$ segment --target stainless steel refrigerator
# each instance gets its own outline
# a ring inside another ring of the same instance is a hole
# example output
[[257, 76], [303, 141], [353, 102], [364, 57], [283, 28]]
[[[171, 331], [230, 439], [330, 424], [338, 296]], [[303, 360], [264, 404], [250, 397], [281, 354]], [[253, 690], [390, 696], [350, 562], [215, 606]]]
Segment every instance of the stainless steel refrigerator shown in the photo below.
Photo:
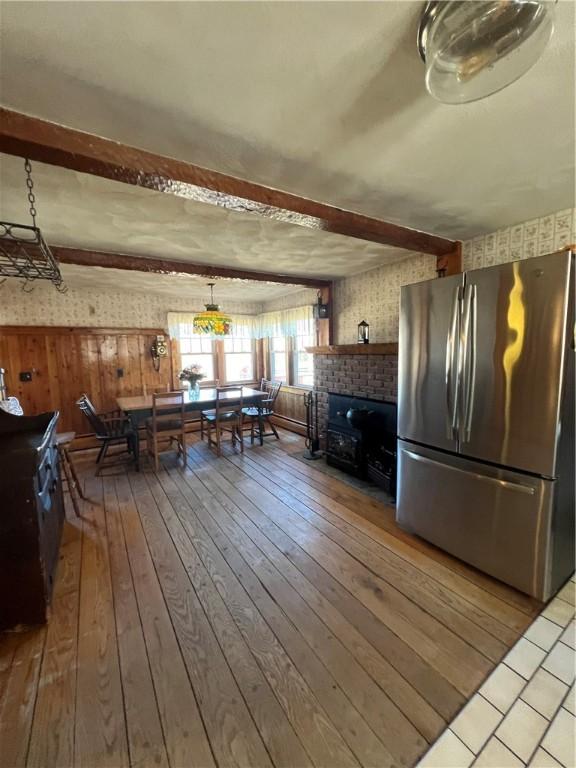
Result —
[[402, 288], [400, 309], [397, 520], [400, 525], [485, 572], [539, 599], [548, 600], [574, 570], [574, 253], [564, 252], [486, 268]]

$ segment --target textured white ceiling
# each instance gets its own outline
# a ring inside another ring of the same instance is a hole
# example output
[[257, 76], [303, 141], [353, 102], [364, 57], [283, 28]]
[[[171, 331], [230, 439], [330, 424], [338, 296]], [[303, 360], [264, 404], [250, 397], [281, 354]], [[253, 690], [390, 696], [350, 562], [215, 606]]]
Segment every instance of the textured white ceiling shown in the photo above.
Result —
[[[195, 298], [199, 299], [199, 305], [207, 302], [210, 297], [209, 280], [204, 277], [181, 274], [153, 274], [115, 269], [63, 264], [61, 269], [66, 285], [72, 288], [88, 288], [100, 290], [105, 292], [121, 290], [143, 294], [149, 294]], [[294, 293], [302, 291], [302, 286], [294, 286], [283, 284], [215, 278], [214, 298], [216, 302], [225, 304], [226, 300], [233, 301], [264, 302]]]
[[[33, 162], [33, 176], [37, 198], [38, 222], [47, 241], [52, 244], [112, 251], [283, 274], [329, 278], [340, 277], [406, 258], [409, 252], [359, 240], [261, 218], [251, 214], [239, 213], [149, 190]], [[22, 159], [0, 154], [0, 219], [22, 223], [28, 223], [25, 178]]]
[[443, 235], [463, 239], [574, 204], [574, 3], [570, 0], [557, 4], [558, 28], [542, 59], [522, 79], [486, 100], [461, 107], [437, 104], [425, 93], [422, 66], [414, 45], [421, 0], [392, 2], [2, 2], [2, 102], [11, 108], [294, 192]]

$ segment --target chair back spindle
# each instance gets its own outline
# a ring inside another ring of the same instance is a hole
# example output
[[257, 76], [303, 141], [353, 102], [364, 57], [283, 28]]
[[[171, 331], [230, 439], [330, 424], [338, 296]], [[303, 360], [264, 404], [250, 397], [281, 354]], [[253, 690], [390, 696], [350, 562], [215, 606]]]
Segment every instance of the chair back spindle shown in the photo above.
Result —
[[[125, 451], [137, 461], [137, 448], [138, 444], [136, 435], [125, 414], [118, 410], [98, 414], [87, 394], [85, 392], [75, 403], [88, 420], [101, 447], [96, 462], [98, 476], [105, 465], [104, 460], [107, 455], [108, 448], [112, 445], [125, 444]], [[112, 464], [117, 459], [115, 455]]]
[[109, 434], [109, 431], [106, 425], [98, 415], [92, 403], [86, 394], [83, 394], [76, 403], [80, 410], [85, 415], [91, 426], [97, 436], [105, 436]]
[[[241, 418], [243, 405], [243, 386], [231, 385], [230, 386], [220, 387], [216, 387], [216, 419], [220, 420], [228, 414], [237, 414], [238, 418]], [[228, 396], [223, 397], [224, 393]]]
[[155, 392], [152, 396], [152, 418], [153, 430], [156, 431], [156, 427], [159, 421], [169, 416], [171, 421], [181, 420], [184, 425], [184, 394], [182, 390], [177, 391]]
[[178, 455], [182, 455], [184, 467], [187, 463], [186, 432], [186, 425], [184, 404], [184, 393], [181, 389], [176, 391], [158, 391], [152, 394], [152, 417], [146, 421], [146, 428], [148, 452], [153, 459], [156, 471], [159, 470], [160, 441], [168, 439], [170, 444], [176, 442], [178, 450]]
[[[244, 392], [242, 385], [229, 385], [221, 387], [216, 387], [215, 409], [201, 412], [201, 437], [204, 438], [204, 423], [206, 421], [208, 446], [216, 448], [217, 455], [221, 456], [221, 435], [222, 431], [230, 432], [233, 446], [238, 442], [243, 453], [244, 447], [242, 427], [243, 423], [243, 414]], [[211, 438], [213, 429], [216, 435], [215, 439]]]
[[[250, 430], [251, 442], [254, 443], [256, 422], [258, 428], [257, 432], [261, 445], [265, 436], [272, 435], [279, 439], [279, 435], [271, 419], [274, 414], [274, 406], [282, 386], [282, 382], [276, 382], [263, 378], [260, 380], [260, 391], [266, 393], [266, 396], [262, 398], [257, 406], [252, 406], [244, 409], [243, 416], [250, 420]], [[264, 421], [269, 425], [271, 432], [264, 432]]]
[[280, 392], [282, 382], [275, 382], [263, 379], [261, 390], [267, 393], [267, 396], [262, 402], [268, 410], [273, 411], [275, 402]]

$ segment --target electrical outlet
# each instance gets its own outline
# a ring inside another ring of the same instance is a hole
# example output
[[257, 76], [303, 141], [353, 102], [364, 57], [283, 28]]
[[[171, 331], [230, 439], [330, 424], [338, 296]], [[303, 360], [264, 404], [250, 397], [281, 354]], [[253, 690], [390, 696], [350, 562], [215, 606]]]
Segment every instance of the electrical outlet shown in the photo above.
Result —
[[28, 382], [32, 381], [32, 372], [28, 371], [24, 371], [26, 372], [20, 372], [19, 375], [19, 380], [22, 382]]

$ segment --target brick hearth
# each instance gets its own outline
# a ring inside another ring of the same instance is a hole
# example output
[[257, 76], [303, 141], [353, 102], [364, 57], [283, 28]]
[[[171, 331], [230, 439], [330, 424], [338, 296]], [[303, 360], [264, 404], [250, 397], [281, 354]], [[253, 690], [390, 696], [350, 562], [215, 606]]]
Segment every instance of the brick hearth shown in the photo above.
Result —
[[397, 355], [356, 354], [352, 355], [332, 354], [318, 354], [314, 355], [314, 386], [318, 394], [318, 416], [320, 434], [325, 434], [327, 418], [328, 392], [341, 394], [397, 402], [397, 376], [398, 360]]

